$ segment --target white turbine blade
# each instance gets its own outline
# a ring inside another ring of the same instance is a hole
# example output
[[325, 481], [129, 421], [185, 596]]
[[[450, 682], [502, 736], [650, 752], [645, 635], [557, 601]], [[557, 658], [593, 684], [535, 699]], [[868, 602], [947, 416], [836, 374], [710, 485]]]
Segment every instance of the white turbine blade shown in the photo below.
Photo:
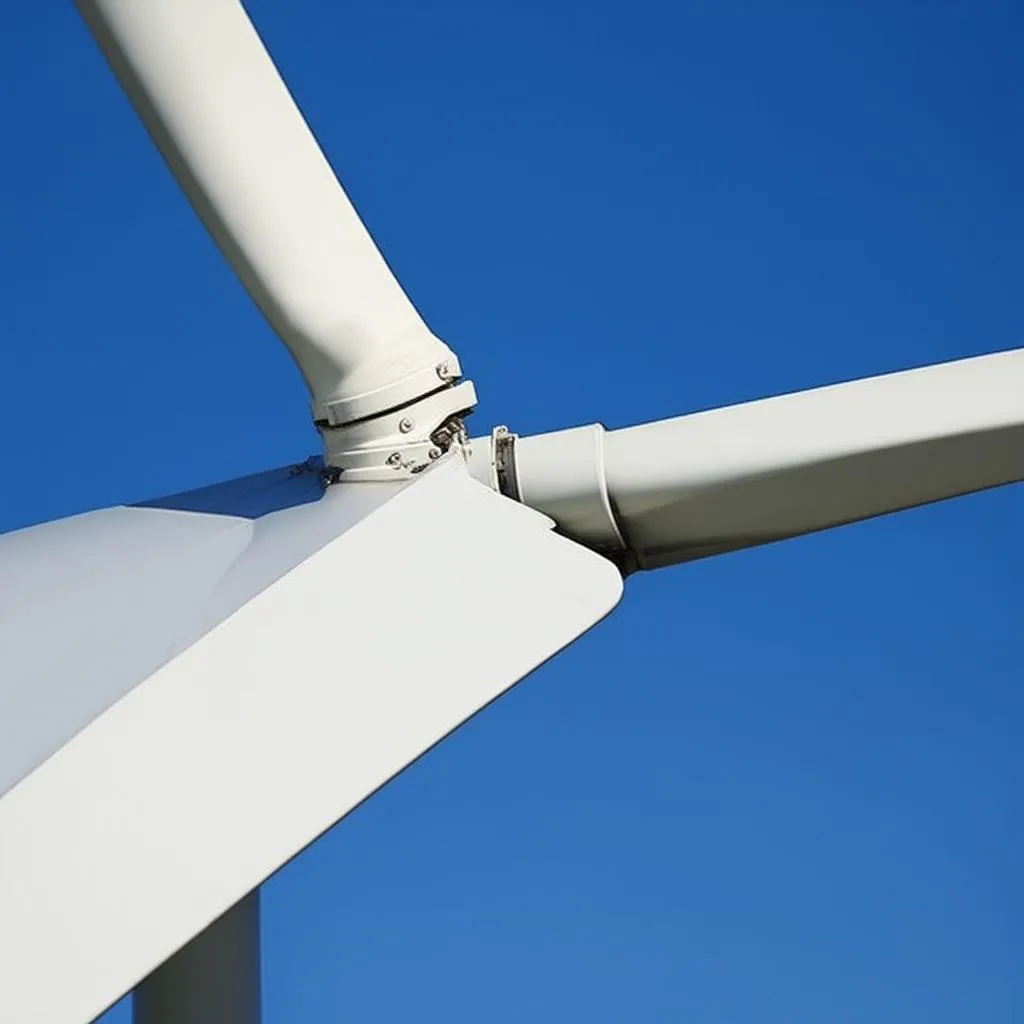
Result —
[[593, 547], [615, 552], [626, 567], [652, 568], [802, 534], [1024, 479], [1024, 349], [816, 389], [609, 432], [595, 426], [516, 440], [514, 449], [518, 497], [553, 517], [563, 532]]
[[0, 789], [0, 1022], [86, 1024], [395, 774], [607, 613], [621, 596], [621, 578], [610, 562], [552, 532], [550, 519], [498, 496], [469, 478], [461, 459], [452, 455], [406, 483], [334, 485], [318, 500], [252, 519], [217, 511], [252, 499], [259, 488], [244, 483], [164, 502], [164, 508], [109, 510], [0, 536], [0, 759], [6, 771]]
[[393, 407], [438, 387], [437, 366], [447, 360], [449, 377], [457, 375], [457, 362], [448, 347], [431, 334], [393, 276], [345, 194], [238, 0], [75, 0], [131, 100], [198, 213], [262, 311], [289, 348], [313, 393], [315, 416], [339, 423]]
[[1024, 352], [1020, 350], [817, 389], [609, 433], [605, 443], [608, 486], [625, 531], [643, 566], [653, 566], [797, 535], [1024, 479]]

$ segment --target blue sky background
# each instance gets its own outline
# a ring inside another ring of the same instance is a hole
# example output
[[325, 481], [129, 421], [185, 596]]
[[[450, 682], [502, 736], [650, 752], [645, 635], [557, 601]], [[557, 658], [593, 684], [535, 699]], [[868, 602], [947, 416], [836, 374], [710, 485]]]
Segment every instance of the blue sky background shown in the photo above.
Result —
[[[343, 1021], [686, 1021], [713, 1024], [1011, 1023], [1024, 1016], [1024, 820], [1020, 800], [1024, 722], [1024, 488], [1016, 487], [630, 580], [616, 614], [415, 766], [270, 882], [264, 899], [267, 1024]], [[502, 421], [524, 433], [601, 419], [608, 427], [1024, 344], [1024, 73], [1019, 62], [1024, 10], [1014, 2], [926, 3], [335, 4], [321, 0], [252, 0], [250, 10], [370, 228], [433, 328], [457, 348], [481, 395], [476, 432]], [[212, 482], [302, 458], [316, 447], [300, 379], [178, 193], [69, 3], [10, 4], [0, 42], [0, 218], [4, 324], [0, 358], [0, 529]], [[125, 1004], [104, 1021], [126, 1022]]]

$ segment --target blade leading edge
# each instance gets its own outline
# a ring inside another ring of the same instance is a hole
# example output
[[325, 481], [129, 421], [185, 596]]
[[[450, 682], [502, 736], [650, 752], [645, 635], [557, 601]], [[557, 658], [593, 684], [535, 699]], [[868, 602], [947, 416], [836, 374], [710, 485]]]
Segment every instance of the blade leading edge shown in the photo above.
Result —
[[437, 387], [437, 365], [447, 362], [450, 377], [459, 367], [451, 350], [430, 332], [388, 267], [335, 176], [239, 0], [75, 0], [127, 94], [197, 212], [249, 292], [295, 358], [314, 396], [314, 417], [340, 423], [391, 408]]

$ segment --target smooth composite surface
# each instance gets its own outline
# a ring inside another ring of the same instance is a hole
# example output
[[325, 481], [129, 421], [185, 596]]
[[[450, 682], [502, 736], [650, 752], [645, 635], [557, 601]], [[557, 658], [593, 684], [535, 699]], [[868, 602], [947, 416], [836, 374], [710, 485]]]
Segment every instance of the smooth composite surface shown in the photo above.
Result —
[[323, 415], [329, 402], [374, 404], [375, 392], [424, 371], [433, 380], [435, 364], [454, 355], [429, 331], [391, 273], [338, 182], [238, 0], [178, 0], [173, 4], [117, 0], [79, 0], [78, 6], [190, 200], [264, 314], [290, 348]]
[[400, 483], [324, 493], [316, 466], [298, 466], [267, 472], [147, 505], [99, 510], [0, 535], [0, 789], [1, 796], [111, 704], [280, 577], [401, 491]]
[[634, 566], [653, 568], [795, 536], [1024, 479], [1024, 348], [1011, 351], [836, 385], [608, 432], [595, 428], [523, 438], [516, 443], [517, 485], [525, 502], [552, 515], [570, 536], [626, 553]]
[[[546, 517], [499, 497], [470, 478], [459, 460], [448, 460], [355, 522], [110, 707], [0, 799], [0, 1020], [39, 1024], [84, 1024], [111, 1004], [196, 934], [430, 746], [604, 616], [619, 599], [622, 579], [608, 561], [554, 534]], [[341, 484], [323, 499], [345, 503], [348, 489]], [[68, 686], [77, 680], [73, 657], [62, 672]], [[95, 541], [91, 531], [82, 529], [83, 544]]]

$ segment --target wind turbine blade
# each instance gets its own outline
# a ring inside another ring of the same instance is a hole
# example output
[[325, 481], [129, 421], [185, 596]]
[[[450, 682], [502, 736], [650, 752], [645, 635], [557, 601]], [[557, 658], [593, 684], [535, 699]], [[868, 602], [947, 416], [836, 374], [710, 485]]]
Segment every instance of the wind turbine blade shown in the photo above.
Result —
[[354, 210], [238, 0], [75, 0], [102, 50], [190, 201], [260, 309], [291, 351], [314, 397], [314, 416], [337, 424], [394, 407], [440, 386], [436, 368], [446, 361], [448, 377], [457, 376], [458, 364], [450, 350], [429, 331], [391, 272]]
[[320, 496], [277, 494], [277, 511], [266, 511], [267, 491], [282, 487], [279, 475], [162, 502], [160, 507], [107, 510], [0, 536], [0, 999], [0, 1022], [86, 1024], [394, 775], [606, 614], [621, 595], [621, 578], [610, 562], [552, 532], [549, 519], [500, 497], [471, 480], [460, 457], [451, 455], [405, 483], [332, 485]]
[[653, 568], [807, 533], [1024, 479], [1024, 353], [1022, 349], [796, 393], [609, 432], [595, 426], [516, 440], [514, 448], [518, 498], [555, 518], [563, 532], [591, 546], [615, 552], [626, 567]]

